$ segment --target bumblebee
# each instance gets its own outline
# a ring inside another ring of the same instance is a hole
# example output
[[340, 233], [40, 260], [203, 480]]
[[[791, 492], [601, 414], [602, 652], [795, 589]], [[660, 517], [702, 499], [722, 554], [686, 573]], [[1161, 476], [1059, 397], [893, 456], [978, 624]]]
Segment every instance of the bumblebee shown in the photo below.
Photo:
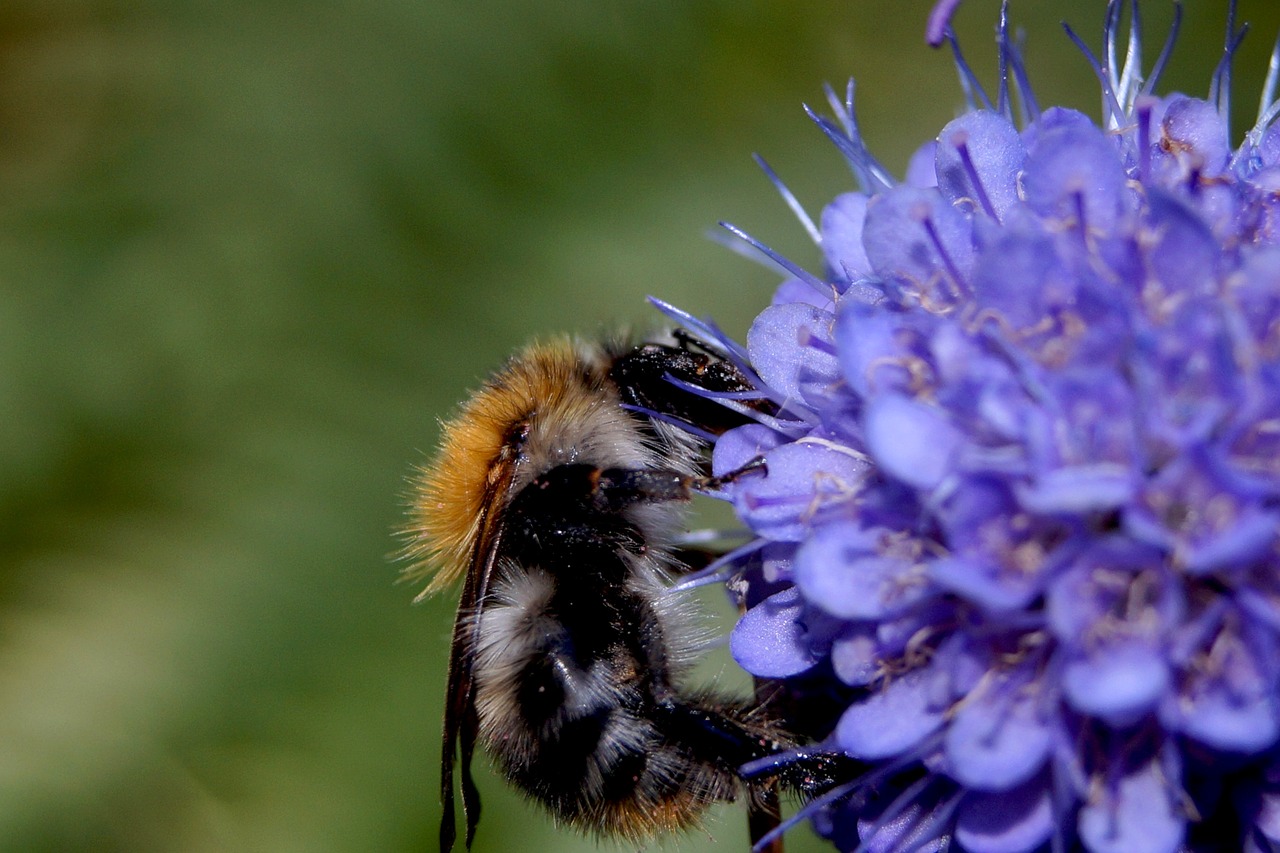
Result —
[[479, 820], [481, 802], [469, 768], [478, 740], [512, 784], [550, 811], [556, 820], [585, 830], [635, 840], [693, 825], [710, 802], [732, 800], [745, 788], [759, 809], [769, 806], [770, 790], [741, 779], [737, 768], [792, 746], [757, 706], [683, 684], [698, 649], [690, 605], [668, 589], [672, 574], [687, 570], [673, 541], [692, 493], [716, 487], [706, 470], [707, 438], [747, 421], [747, 417], [689, 389], [734, 393], [751, 391], [750, 382], [723, 354], [681, 335], [660, 343], [587, 343], [561, 339], [530, 347], [510, 360], [444, 424], [440, 451], [415, 482], [409, 526], [410, 579], [430, 579], [420, 598], [464, 580], [453, 631], [443, 731], [441, 851], [450, 851], [456, 839], [455, 771], [459, 771], [468, 848]]

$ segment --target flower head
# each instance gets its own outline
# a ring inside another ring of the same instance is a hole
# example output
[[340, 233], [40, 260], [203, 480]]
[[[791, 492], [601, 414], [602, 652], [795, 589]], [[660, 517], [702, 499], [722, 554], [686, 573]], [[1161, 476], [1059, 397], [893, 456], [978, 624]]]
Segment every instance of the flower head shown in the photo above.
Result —
[[[1167, 50], [1144, 81], [1135, 1], [1127, 63], [1114, 64], [1123, 2], [1107, 7], [1102, 61], [1073, 35], [1102, 84], [1105, 108], [1100, 122], [1072, 109], [1037, 107], [1019, 52], [1002, 25], [1001, 62], [1013, 88], [990, 100], [958, 61], [976, 104], [919, 151], [905, 181], [894, 181], [864, 148], [848, 97], [833, 120], [814, 115], [862, 179], [862, 189], [836, 196], [816, 224], [825, 268], [815, 276], [777, 258], [793, 274], [753, 323], [743, 352], [705, 325], [754, 375], [774, 407], [715, 445], [714, 472], [724, 475], [763, 455], [767, 473], [735, 478], [724, 491], [758, 541], [738, 559], [750, 607], [731, 638], [737, 660], [758, 677], [795, 678], [801, 701], [836, 703], [824, 745], [856, 759], [857, 770], [804, 811], [839, 848], [875, 851], [959, 849], [976, 853], [1082, 849], [1093, 852], [1280, 848], [1280, 168], [1280, 137], [1271, 82], [1257, 123], [1238, 147], [1230, 143], [1226, 109], [1234, 25], [1209, 100], [1153, 93]], [[941, 3], [934, 27], [941, 34], [953, 3]]]

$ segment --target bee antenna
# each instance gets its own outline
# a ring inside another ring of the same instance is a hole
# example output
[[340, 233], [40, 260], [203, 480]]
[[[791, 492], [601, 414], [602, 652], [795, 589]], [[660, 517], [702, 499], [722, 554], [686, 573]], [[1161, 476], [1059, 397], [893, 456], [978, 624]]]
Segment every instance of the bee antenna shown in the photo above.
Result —
[[709, 492], [714, 492], [746, 475], [756, 473], [767, 475], [767, 463], [764, 456], [757, 456], [742, 466], [738, 468], [717, 476], [701, 478], [695, 481], [694, 486], [698, 491]]

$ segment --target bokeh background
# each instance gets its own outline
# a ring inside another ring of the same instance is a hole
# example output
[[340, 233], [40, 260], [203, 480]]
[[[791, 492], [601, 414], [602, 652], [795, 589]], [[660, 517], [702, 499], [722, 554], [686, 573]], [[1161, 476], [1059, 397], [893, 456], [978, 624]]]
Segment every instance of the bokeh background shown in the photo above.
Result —
[[[523, 0], [10, 0], [0, 11], [0, 843], [2, 851], [426, 851], [435, 849], [439, 733], [451, 600], [415, 605], [392, 560], [407, 475], [435, 443], [438, 419], [509, 351], [533, 336], [658, 322], [642, 297], [656, 293], [741, 334], [777, 278], [705, 238], [718, 219], [731, 219], [805, 264], [819, 256], [748, 156], [763, 153], [813, 211], [852, 182], [841, 160], [801, 113], [801, 101], [821, 102], [821, 83], [857, 76], [862, 124], [874, 151], [899, 174], [913, 146], [936, 132], [961, 104], [950, 58], [921, 44], [927, 0]], [[1093, 76], [1055, 23], [1066, 16], [1097, 46], [1102, 3], [1016, 2], [1042, 104], [1063, 101], [1097, 112]], [[486, 772], [478, 850], [595, 849], [595, 844], [557, 831]], [[1226, 3], [1191, 0], [1170, 86], [1202, 94], [1220, 46]], [[1241, 15], [1258, 25], [1237, 62], [1241, 132], [1251, 114], [1280, 14], [1268, 0], [1242, 0]], [[992, 81], [995, 0], [969, 0], [957, 27], [980, 77]], [[742, 813], [727, 806], [701, 832], [665, 842], [666, 849], [746, 849]], [[1170, 6], [1148, 2], [1149, 62], [1157, 51]], [[813, 849], [800, 830], [792, 849]]]

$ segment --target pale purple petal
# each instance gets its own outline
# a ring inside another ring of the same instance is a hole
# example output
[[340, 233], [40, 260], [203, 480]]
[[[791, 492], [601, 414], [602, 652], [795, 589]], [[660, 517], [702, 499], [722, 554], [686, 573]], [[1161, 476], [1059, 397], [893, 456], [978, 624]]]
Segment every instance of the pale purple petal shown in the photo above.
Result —
[[929, 682], [938, 676], [931, 669], [913, 672], [892, 680], [881, 689], [875, 691], [867, 698], [850, 706], [841, 717], [835, 733], [837, 744], [850, 756], [867, 761], [895, 756], [913, 748], [943, 724], [946, 708], [938, 705], [934, 697], [934, 686]]
[[824, 656], [821, 639], [813, 636], [805, 623], [805, 608], [798, 589], [790, 588], [774, 595], [753, 607], [739, 620], [730, 637], [730, 650], [738, 664], [755, 676], [767, 678], [784, 678], [805, 671], [820, 661]]
[[864, 230], [864, 244], [868, 260], [878, 277], [894, 281], [913, 291], [932, 291], [957, 287], [956, 276], [966, 276], [973, 262], [972, 224], [943, 198], [937, 190], [900, 186], [873, 198], [869, 204]]
[[881, 470], [916, 488], [930, 489], [938, 485], [952, 469], [961, 438], [960, 434], [937, 408], [897, 395], [881, 395], [868, 407], [864, 417], [864, 431], [868, 450]]
[[823, 255], [829, 270], [838, 281], [852, 281], [863, 277], [871, 273], [871, 266], [865, 251], [862, 238], [868, 198], [862, 193], [847, 193], [839, 196], [822, 211], [820, 223]]
[[947, 730], [944, 745], [950, 775], [967, 787], [983, 791], [1006, 791], [1024, 783], [1038, 772], [1048, 758], [1052, 739], [1052, 724], [1027, 678], [1018, 678], [1009, 683], [991, 685], [964, 700]]
[[803, 302], [768, 307], [757, 318], [748, 333], [747, 340], [752, 363], [760, 377], [788, 403], [820, 400], [825, 390], [839, 381], [839, 367], [830, 338], [836, 315]]
[[1185, 820], [1181, 809], [1160, 768], [1151, 762], [1121, 779], [1112, 788], [1106, 788], [1099, 792], [1097, 800], [1086, 803], [1081, 810], [1078, 824], [1081, 837], [1090, 853], [1173, 853], [1178, 850], [1184, 836]]
[[768, 473], [743, 477], [734, 484], [732, 499], [739, 516], [758, 534], [779, 541], [798, 542], [804, 539], [814, 522], [847, 506], [855, 499], [861, 482], [871, 465], [866, 459], [826, 442], [798, 442], [773, 448], [764, 454]]
[[1067, 653], [1063, 673], [1064, 695], [1073, 708], [1081, 713], [1103, 719], [1116, 726], [1128, 725], [1155, 709], [1170, 686], [1171, 674], [1168, 663], [1160, 649], [1141, 641], [1113, 641], [1096, 647]]
[[980, 110], [963, 115], [949, 123], [938, 136], [936, 152], [936, 170], [940, 191], [954, 204], [962, 202], [980, 211], [989, 205], [996, 217], [1001, 218], [1018, 199], [1017, 183], [1027, 154], [1017, 130], [1008, 119], [996, 113]]
[[752, 461], [786, 442], [785, 436], [760, 424], [747, 424], [724, 433], [717, 441], [713, 451], [713, 474], [719, 476], [742, 468]]
[[906, 555], [895, 554], [885, 543], [890, 541], [885, 530], [864, 528], [850, 522], [833, 522], [818, 529], [801, 545], [793, 565], [795, 581], [807, 600], [828, 613], [846, 619], [882, 618], [902, 611], [929, 593], [931, 588], [919, 566]]

